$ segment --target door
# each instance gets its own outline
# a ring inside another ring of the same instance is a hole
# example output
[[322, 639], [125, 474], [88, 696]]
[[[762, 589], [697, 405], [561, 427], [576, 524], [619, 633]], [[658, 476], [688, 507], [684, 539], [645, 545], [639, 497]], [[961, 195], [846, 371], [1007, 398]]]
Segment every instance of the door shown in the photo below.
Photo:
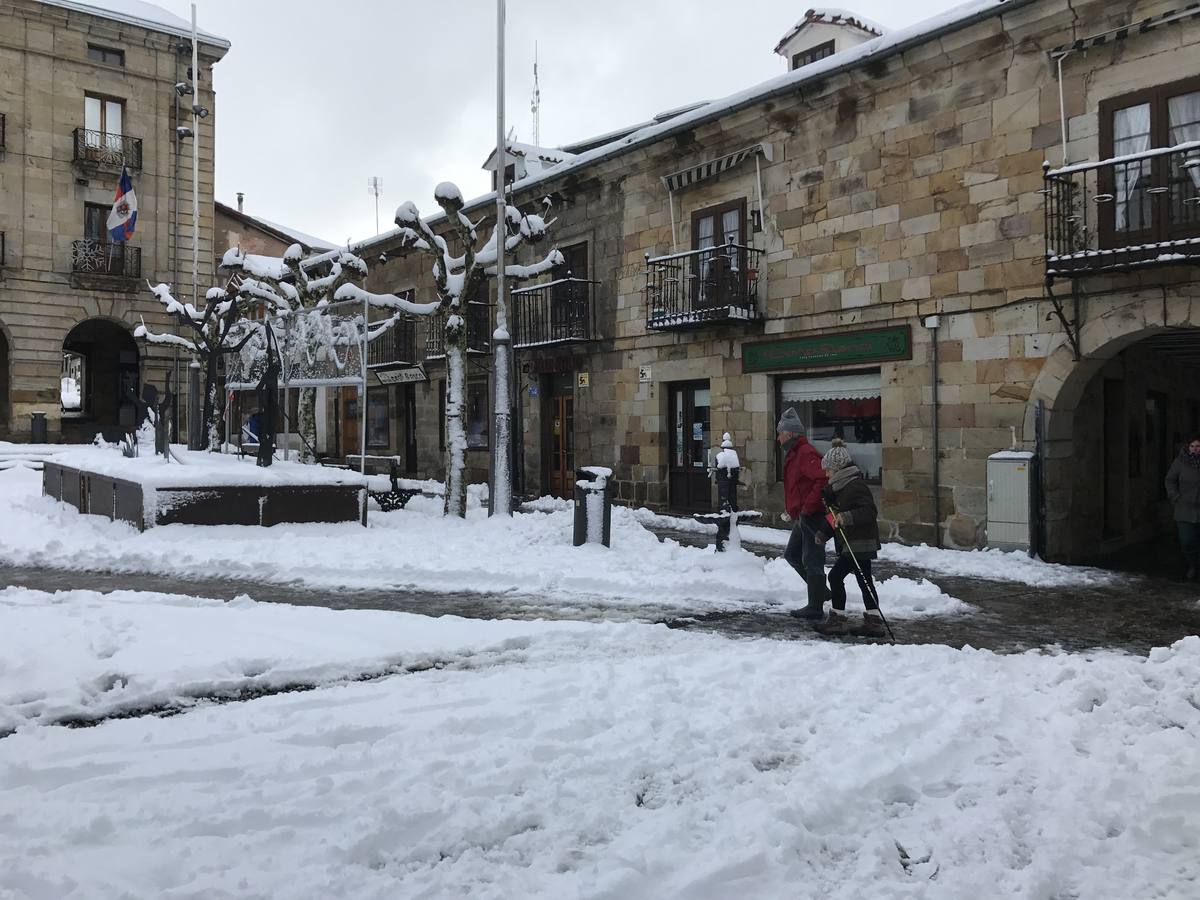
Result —
[[669, 402], [669, 503], [672, 508], [684, 511], [712, 511], [711, 483], [708, 468], [708, 452], [711, 445], [710, 420], [710, 384], [704, 381], [671, 384]]
[[405, 473], [409, 476], [415, 476], [418, 471], [416, 427], [416, 384], [407, 384], [403, 386], [404, 430]]
[[574, 398], [569, 375], [557, 375], [550, 378], [543, 409], [546, 420], [546, 436], [543, 442], [544, 468], [547, 474], [547, 488], [550, 495], [563, 499], [572, 499], [575, 479], [574, 432]]
[[693, 250], [705, 251], [699, 255], [697, 277], [693, 281], [693, 300], [697, 308], [706, 309], [728, 305], [737, 297], [736, 279], [745, 266], [741, 264], [741, 248], [745, 243], [745, 204], [743, 199], [694, 213], [693, 219]]
[[360, 453], [361, 414], [359, 403], [359, 387], [342, 387], [341, 392], [341, 401], [340, 405], [341, 419], [341, 435], [342, 453], [345, 458]]

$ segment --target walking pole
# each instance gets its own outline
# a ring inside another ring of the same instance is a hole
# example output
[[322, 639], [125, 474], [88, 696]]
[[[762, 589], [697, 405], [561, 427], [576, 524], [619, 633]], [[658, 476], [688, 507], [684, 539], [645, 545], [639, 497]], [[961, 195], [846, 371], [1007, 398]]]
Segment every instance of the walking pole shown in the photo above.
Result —
[[862, 584], [868, 585], [881, 620], [887, 629], [891, 643], [895, 644], [894, 634], [888, 622], [883, 614], [877, 590], [872, 579], [866, 577], [851, 547], [848, 539], [841, 527], [837, 522], [838, 509], [830, 504], [825, 503], [826, 509], [833, 518], [833, 525], [843, 544], [850, 556]]

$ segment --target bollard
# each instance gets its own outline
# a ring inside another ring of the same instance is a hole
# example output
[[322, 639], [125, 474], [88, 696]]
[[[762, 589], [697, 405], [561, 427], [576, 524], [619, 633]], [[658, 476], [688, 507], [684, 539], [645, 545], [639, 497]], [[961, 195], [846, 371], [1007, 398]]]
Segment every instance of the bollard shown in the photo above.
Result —
[[728, 543], [735, 550], [740, 549], [740, 537], [737, 526], [739, 520], [758, 519], [762, 513], [755, 511], [740, 511], [736, 492], [740, 482], [740, 460], [733, 446], [729, 432], [722, 435], [721, 449], [716, 455], [712, 472], [717, 484], [719, 512], [695, 514], [697, 520], [716, 524], [716, 552], [724, 552]]
[[599, 543], [610, 547], [611, 529], [612, 487], [611, 482], [612, 470], [603, 467], [589, 466], [576, 471], [576, 480], [573, 492], [574, 506], [573, 533], [573, 546], [580, 546], [586, 543]]

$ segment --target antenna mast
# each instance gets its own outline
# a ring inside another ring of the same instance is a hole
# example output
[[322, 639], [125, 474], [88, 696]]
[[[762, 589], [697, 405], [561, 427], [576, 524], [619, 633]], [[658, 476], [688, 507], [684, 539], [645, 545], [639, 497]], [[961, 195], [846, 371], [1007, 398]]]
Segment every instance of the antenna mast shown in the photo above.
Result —
[[382, 192], [382, 179], [377, 176], [372, 176], [368, 178], [368, 188], [369, 194], [373, 195], [375, 199], [375, 208], [376, 234], [380, 234], [379, 223], [379, 199]]
[[533, 122], [532, 141], [533, 145], [540, 146], [540, 89], [538, 79], [537, 44], [535, 40], [535, 56], [533, 70], [534, 80], [534, 84], [531, 102], [532, 122]]

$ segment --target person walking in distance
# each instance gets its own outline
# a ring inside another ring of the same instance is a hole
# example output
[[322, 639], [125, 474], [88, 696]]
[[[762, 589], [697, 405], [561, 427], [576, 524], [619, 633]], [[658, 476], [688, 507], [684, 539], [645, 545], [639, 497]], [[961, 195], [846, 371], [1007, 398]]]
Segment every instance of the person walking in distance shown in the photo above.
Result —
[[794, 408], [788, 407], [777, 423], [777, 440], [786, 452], [783, 466], [786, 519], [793, 522], [792, 532], [784, 555], [786, 560], [805, 581], [807, 588], [807, 606], [790, 612], [798, 618], [814, 620], [823, 618], [827, 589], [824, 566], [824, 541], [818, 537], [818, 530], [823, 523], [822, 491], [826, 484], [826, 477], [821, 465], [821, 456], [804, 435], [804, 426]]
[[1200, 435], [1194, 435], [1169, 468], [1165, 481], [1168, 497], [1172, 503], [1181, 546], [1186, 562], [1186, 578], [1192, 581], [1200, 577]]
[[[877, 510], [872, 494], [863, 474], [853, 463], [850, 453], [840, 438], [834, 438], [831, 449], [823, 457], [822, 465], [828, 477], [828, 484], [824, 491], [824, 501], [834, 513], [832, 525], [827, 518], [822, 520], [820, 540], [834, 537], [837, 558], [828, 575], [832, 606], [828, 619], [816, 627], [820, 633], [832, 635], [852, 634], [870, 637], [883, 637], [885, 632], [871, 576], [871, 561], [876, 558], [881, 545], [878, 537]], [[844, 580], [852, 572], [858, 582], [866, 610], [861, 623], [850, 619], [845, 613], [847, 599]]]

